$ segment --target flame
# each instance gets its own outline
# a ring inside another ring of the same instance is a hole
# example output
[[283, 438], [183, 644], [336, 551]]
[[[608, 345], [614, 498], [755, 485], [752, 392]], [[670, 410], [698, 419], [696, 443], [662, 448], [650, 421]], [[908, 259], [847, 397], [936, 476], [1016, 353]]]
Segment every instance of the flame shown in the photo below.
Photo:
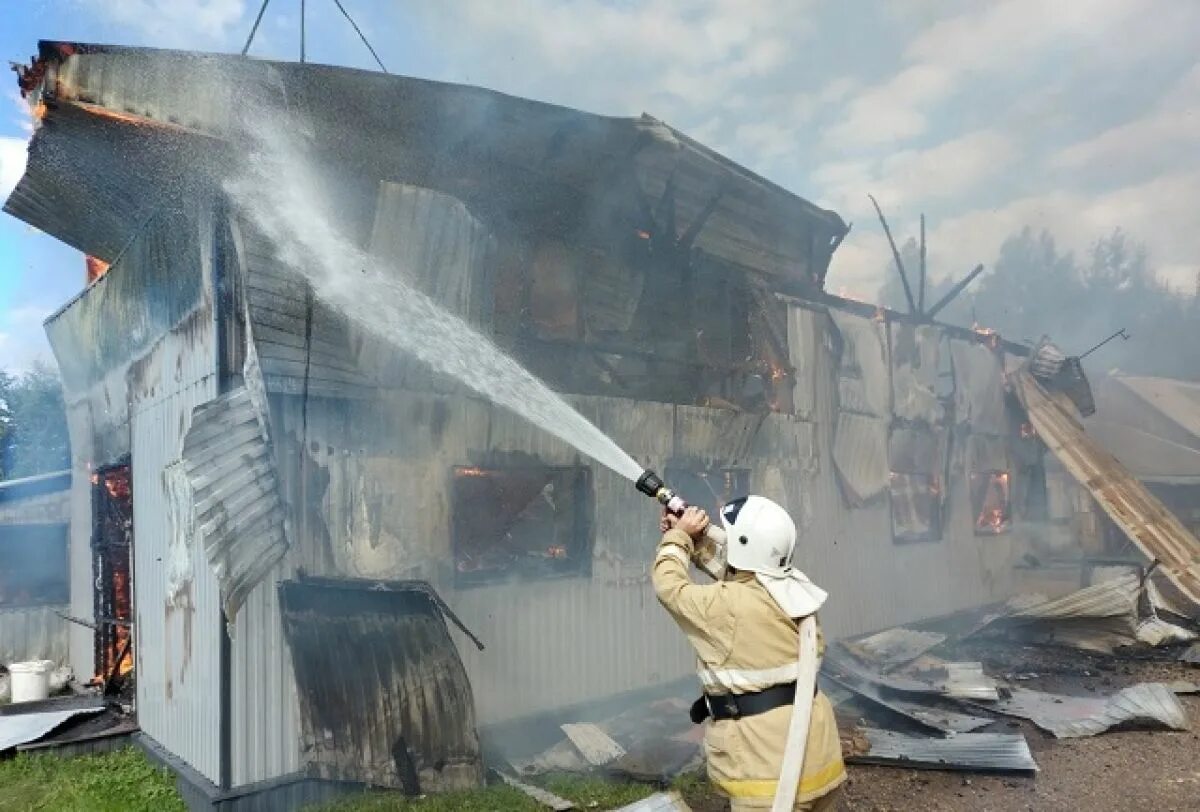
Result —
[[1037, 431], [1030, 422], [1023, 422], [1019, 428], [1019, 436], [1023, 439], [1029, 439], [1037, 436]]
[[635, 232], [638, 238], [643, 240], [647, 240], [651, 239], [651, 235], [648, 231], [640, 229], [636, 229]]
[[976, 520], [976, 531], [998, 535], [1007, 531], [1010, 523], [1008, 515], [1010, 476], [1008, 472], [994, 472], [984, 474], [972, 473], [972, 479], [987, 475], [988, 480], [980, 513]]
[[989, 347], [996, 349], [999, 345], [999, 341], [1000, 337], [997, 331], [994, 329], [982, 326], [975, 322], [972, 326], [972, 331], [985, 339]]
[[455, 469], [455, 476], [472, 477], [485, 477], [489, 475], [489, 472], [479, 467], [460, 467]]
[[555, 559], [563, 559], [567, 558], [567, 550], [565, 546], [557, 545], [553, 545], [547, 548], [547, 557]]
[[85, 256], [86, 279], [88, 285], [106, 274], [110, 268], [110, 263], [90, 255]]
[[885, 311], [883, 307], [877, 305], [873, 319], [875, 321], [881, 323], [885, 321], [886, 317]]
[[40, 99], [31, 107], [31, 113], [34, 119], [40, 122], [44, 119], [48, 111], [47, 105], [45, 104], [44, 100]]
[[867, 299], [856, 292], [851, 291], [844, 287], [840, 287], [837, 293], [838, 297], [843, 299], [865, 303], [867, 302]]

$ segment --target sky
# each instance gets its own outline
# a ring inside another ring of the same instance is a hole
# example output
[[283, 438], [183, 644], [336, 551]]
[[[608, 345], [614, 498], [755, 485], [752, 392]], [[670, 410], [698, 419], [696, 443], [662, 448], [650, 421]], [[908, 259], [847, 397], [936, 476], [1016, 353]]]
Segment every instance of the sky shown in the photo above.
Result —
[[[899, 240], [916, 234], [919, 213], [927, 214], [930, 277], [960, 276], [976, 264], [993, 262], [1004, 239], [1027, 225], [1051, 230], [1062, 246], [1081, 254], [1097, 239], [1120, 227], [1148, 246], [1153, 266], [1163, 279], [1190, 293], [1200, 267], [1200, 3], [1189, 0], [1097, 0], [1051, 3], [1041, 0], [523, 0], [342, 0], [392, 73], [470, 84], [610, 115], [652, 114], [809, 200], [837, 211], [855, 228], [834, 257], [827, 286], [833, 292], [871, 299], [883, 281], [890, 253], [866, 194], [877, 196]], [[41, 38], [227, 52], [239, 52], [261, 3], [255, 0], [24, 0], [21, 14], [7, 13], [0, 31], [0, 58], [26, 63]], [[0, 215], [0, 369], [19, 370], [51, 357], [41, 322], [83, 286], [84, 264], [81, 255], [6, 215]], [[374, 69], [374, 62], [332, 0], [307, 0], [308, 61]], [[10, 74], [0, 74], [0, 200], [21, 175], [31, 124]], [[262, 58], [298, 59], [300, 0], [271, 0], [250, 53]]]

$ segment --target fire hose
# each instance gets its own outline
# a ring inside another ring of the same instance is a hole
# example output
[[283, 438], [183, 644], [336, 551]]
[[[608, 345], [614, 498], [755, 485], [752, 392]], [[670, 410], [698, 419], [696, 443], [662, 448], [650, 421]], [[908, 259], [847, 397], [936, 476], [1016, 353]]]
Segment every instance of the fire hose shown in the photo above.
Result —
[[[808, 615], [800, 620], [798, 635], [798, 673], [791, 717], [772, 812], [788, 812], [793, 809], [802, 773], [815, 693], [818, 665], [816, 615]], [[725, 564], [726, 535], [724, 529], [710, 522], [693, 556], [693, 564], [715, 581], [721, 580]], [[647, 468], [634, 485], [638, 491], [656, 500], [672, 515], [681, 516], [689, 504], [665, 484], [657, 474]]]

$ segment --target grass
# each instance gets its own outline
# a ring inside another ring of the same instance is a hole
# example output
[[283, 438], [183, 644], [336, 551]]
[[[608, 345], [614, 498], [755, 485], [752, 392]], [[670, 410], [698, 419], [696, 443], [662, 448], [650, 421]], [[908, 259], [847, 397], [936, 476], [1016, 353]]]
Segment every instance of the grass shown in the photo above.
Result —
[[31, 812], [43, 810], [57, 812], [185, 812], [186, 808], [175, 788], [174, 775], [151, 764], [139, 750], [127, 748], [112, 753], [74, 758], [19, 754], [14, 758], [0, 761], [0, 810], [7, 812]]
[[[311, 812], [473, 812], [544, 812], [545, 808], [518, 790], [502, 784], [495, 784], [482, 789], [411, 799], [395, 792], [375, 791], [350, 796]], [[585, 775], [551, 774], [528, 781], [571, 801], [581, 810], [615, 810], [649, 796], [662, 788], [649, 785]], [[689, 801], [705, 799], [710, 801], [715, 797], [702, 773], [692, 773], [677, 777], [670, 788], [681, 792]]]

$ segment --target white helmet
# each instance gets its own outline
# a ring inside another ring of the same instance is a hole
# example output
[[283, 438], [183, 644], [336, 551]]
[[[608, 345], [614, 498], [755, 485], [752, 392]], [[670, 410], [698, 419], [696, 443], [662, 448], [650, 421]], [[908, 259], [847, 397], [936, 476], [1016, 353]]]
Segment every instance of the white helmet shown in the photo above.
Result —
[[762, 496], [751, 495], [730, 501], [721, 510], [721, 518], [727, 533], [727, 564], [739, 570], [779, 577], [786, 575], [789, 570], [797, 536], [796, 525], [786, 510], [775, 502]]

